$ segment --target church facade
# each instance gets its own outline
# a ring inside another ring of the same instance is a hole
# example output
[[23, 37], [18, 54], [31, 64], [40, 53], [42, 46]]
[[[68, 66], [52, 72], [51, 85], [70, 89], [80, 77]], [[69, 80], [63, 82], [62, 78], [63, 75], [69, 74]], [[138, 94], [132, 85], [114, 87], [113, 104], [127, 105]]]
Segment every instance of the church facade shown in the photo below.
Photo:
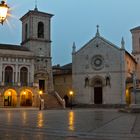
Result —
[[133, 43], [133, 50], [132, 54], [128, 53], [125, 49], [125, 43], [122, 37], [120, 48], [112, 43], [101, 36], [99, 32], [98, 25], [97, 27], [97, 32], [94, 38], [93, 38], [88, 42], [80, 49], [76, 51], [76, 47], [73, 43], [72, 60], [72, 71], [73, 89], [75, 94], [74, 98], [76, 104], [128, 104], [134, 102], [133, 85], [134, 87], [134, 76], [135, 74], [136, 89], [139, 85], [140, 73], [140, 62], [138, 62], [140, 58], [140, 28], [138, 27], [131, 30]]
[[50, 35], [51, 31], [50, 28], [51, 22], [51, 18], [53, 15], [47, 13], [41, 12], [36, 8], [33, 10], [31, 10], [24, 15], [20, 20], [22, 21], [22, 40], [21, 45], [1, 44], [0, 45], [0, 107], [12, 107], [31, 106], [35, 107], [39, 106], [39, 90], [41, 90], [44, 94], [49, 93], [50, 93], [54, 90], [53, 87], [52, 69], [51, 56], [51, 40]]

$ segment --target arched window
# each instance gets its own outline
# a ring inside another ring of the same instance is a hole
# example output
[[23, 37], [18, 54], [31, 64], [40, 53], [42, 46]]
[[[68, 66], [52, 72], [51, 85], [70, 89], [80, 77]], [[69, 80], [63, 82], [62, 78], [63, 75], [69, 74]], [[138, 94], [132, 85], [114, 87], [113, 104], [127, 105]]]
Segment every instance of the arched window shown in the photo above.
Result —
[[8, 66], [5, 68], [5, 84], [12, 84], [13, 80], [13, 71], [12, 67]]
[[22, 85], [26, 86], [28, 82], [28, 69], [26, 67], [22, 67], [20, 71], [20, 81], [21, 85]]
[[38, 38], [44, 38], [44, 26], [43, 22], [39, 22], [38, 25]]
[[28, 24], [26, 22], [25, 27], [25, 41], [27, 39], [28, 33]]
[[89, 86], [89, 78], [87, 76], [85, 79], [85, 87]]

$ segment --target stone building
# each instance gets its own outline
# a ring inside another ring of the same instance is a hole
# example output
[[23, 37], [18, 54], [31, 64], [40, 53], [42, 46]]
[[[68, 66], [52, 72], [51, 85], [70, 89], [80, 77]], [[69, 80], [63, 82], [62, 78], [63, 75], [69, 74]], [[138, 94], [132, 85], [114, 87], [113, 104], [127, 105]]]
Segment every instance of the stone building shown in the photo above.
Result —
[[[93, 38], [77, 51], [76, 52], [76, 48], [75, 44], [73, 45], [72, 60], [72, 80], [73, 88], [75, 95], [75, 102], [78, 104], [126, 104], [126, 101], [131, 103], [131, 90], [133, 86], [132, 81], [133, 83], [132, 75], [134, 72], [138, 74], [139, 75], [139, 63], [137, 63], [138, 58], [139, 60], [140, 54], [140, 28], [138, 28], [131, 30], [131, 31], [133, 35], [133, 55], [129, 54], [125, 49], [125, 43], [122, 37], [121, 46], [119, 47], [115, 45], [101, 36], [99, 32], [98, 25], [97, 27], [97, 32], [94, 38]], [[140, 79], [138, 75], [137, 79]], [[134, 56], [135, 54], [135, 59]]]
[[[69, 93], [72, 89], [72, 63], [70, 63], [63, 66], [61, 66], [59, 65], [53, 66], [53, 78], [54, 88], [57, 93], [60, 93], [58, 94], [62, 97], [60, 98], [66, 99], [67, 97], [67, 101], [65, 102], [68, 102], [68, 101], [70, 97], [69, 98]], [[67, 104], [69, 103], [65, 103]]]
[[1, 44], [0, 45], [0, 105], [1, 107], [6, 106], [12, 106], [16, 107], [23, 106], [38, 106], [39, 102], [39, 96], [38, 94], [39, 90], [42, 90], [44, 94], [53, 92], [52, 64], [51, 63], [51, 40], [50, 36], [51, 17], [54, 15], [42, 12], [41, 12], [36, 8], [33, 10], [31, 10], [24, 15], [20, 20], [22, 21], [22, 40], [21, 45]]

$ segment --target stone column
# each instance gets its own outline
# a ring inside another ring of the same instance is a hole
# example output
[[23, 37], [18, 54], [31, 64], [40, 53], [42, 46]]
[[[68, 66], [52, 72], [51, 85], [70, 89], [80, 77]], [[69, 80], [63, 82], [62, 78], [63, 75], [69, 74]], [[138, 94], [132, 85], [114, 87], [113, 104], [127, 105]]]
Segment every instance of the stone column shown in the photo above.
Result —
[[30, 67], [30, 83], [34, 83], [34, 62], [33, 59]]
[[2, 64], [1, 61], [2, 63], [2, 58], [0, 58], [0, 82], [2, 82]]
[[18, 65], [16, 63], [15, 74], [15, 83], [18, 83]]
[[21, 94], [17, 93], [17, 107], [20, 107], [20, 95]]
[[29, 85], [30, 81], [30, 70], [29, 72], [30, 68], [28, 66], [28, 73], [27, 82]]
[[5, 79], [5, 71], [4, 69], [2, 73], [3, 73], [2, 77], [3, 75], [2, 84], [3, 85], [4, 85]]

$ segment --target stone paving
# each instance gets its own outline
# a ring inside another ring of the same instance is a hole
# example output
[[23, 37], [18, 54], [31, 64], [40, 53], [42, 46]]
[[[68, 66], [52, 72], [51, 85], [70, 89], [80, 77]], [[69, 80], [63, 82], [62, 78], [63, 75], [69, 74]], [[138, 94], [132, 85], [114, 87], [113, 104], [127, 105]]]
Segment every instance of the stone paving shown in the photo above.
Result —
[[84, 109], [64, 110], [50, 110], [40, 111], [37, 109], [0, 109], [0, 140], [140, 140], [140, 114], [122, 113], [115, 109]]

